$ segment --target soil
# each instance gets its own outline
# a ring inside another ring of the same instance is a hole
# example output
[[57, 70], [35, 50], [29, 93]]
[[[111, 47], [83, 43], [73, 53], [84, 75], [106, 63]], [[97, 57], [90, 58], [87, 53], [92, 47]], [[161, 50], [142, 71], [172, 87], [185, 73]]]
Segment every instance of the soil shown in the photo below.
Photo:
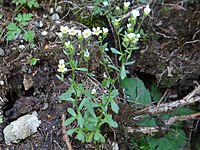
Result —
[[[66, 85], [56, 78], [57, 70], [57, 65], [59, 60], [65, 57], [62, 51], [64, 47], [55, 33], [59, 31], [60, 25], [69, 25], [78, 24], [73, 20], [68, 19], [72, 17], [65, 17], [64, 14], [73, 10], [73, 7], [69, 4], [65, 6], [60, 14], [62, 19], [60, 23], [56, 23], [50, 19], [49, 12], [50, 7], [55, 7], [53, 3], [49, 3], [41, 0], [40, 9], [33, 10], [35, 15], [29, 27], [35, 31], [35, 45], [34, 47], [22, 40], [17, 39], [11, 42], [7, 42], [5, 36], [5, 30], [1, 32], [0, 50], [2, 54], [0, 56], [0, 80], [2, 83], [0, 86], [0, 104], [2, 113], [4, 117], [4, 121], [0, 126], [0, 149], [19, 150], [56, 150], [67, 149], [66, 145], [63, 139], [62, 128], [62, 123], [61, 116], [64, 114], [66, 118], [70, 117], [66, 110], [72, 105], [59, 99], [57, 97], [67, 90]], [[153, 11], [151, 17], [145, 22], [144, 26], [145, 32], [150, 35], [147, 39], [141, 42], [141, 47], [139, 51], [135, 52], [132, 58], [136, 60], [135, 64], [128, 69], [133, 76], [139, 76], [147, 85], [151, 79], [155, 79], [159, 88], [163, 94], [167, 91], [167, 95], [173, 100], [182, 98], [194, 89], [197, 83], [200, 83], [200, 3], [198, 0], [188, 1], [180, 1], [168, 0], [166, 1], [152, 3], [153, 7]], [[4, 127], [21, 116], [33, 111], [37, 111], [39, 118], [42, 122], [37, 133], [29, 137], [18, 144], [14, 144], [10, 146], [5, 145], [2, 131]], [[119, 123], [121, 128], [116, 131], [116, 141], [120, 144], [120, 149], [129, 149], [129, 136], [125, 134], [122, 127], [131, 124], [131, 109], [127, 103], [120, 102], [120, 115], [114, 117]], [[0, 8], [0, 12], [4, 17], [0, 21], [0, 26], [3, 27], [10, 22], [13, 14], [11, 10], [16, 7], [8, 1], [4, 0], [4, 7]], [[80, 150], [91, 149], [95, 149], [93, 145], [87, 144], [83, 144], [71, 137], [70, 136], [71, 144], [74, 149]], [[198, 137], [200, 131], [199, 124], [194, 122], [192, 128], [195, 128], [192, 135], [193, 139], [191, 143], [195, 149]], [[108, 135], [107, 149], [112, 144], [114, 133], [105, 127], [104, 133]], [[97, 63], [98, 61], [98, 54], [93, 54], [94, 61], [89, 63], [93, 65], [92, 70], [99, 71]], [[36, 65], [30, 65], [30, 59], [32, 56], [39, 59]], [[37, 27], [34, 23], [38, 21], [43, 20], [45, 26], [41, 27]], [[46, 36], [42, 36], [41, 33], [44, 29], [50, 33]], [[200, 108], [198, 102], [193, 108], [198, 111]], [[25, 49], [20, 49], [18, 45], [25, 45]], [[95, 50], [95, 46], [91, 46]], [[44, 15], [48, 16], [45, 19]]]

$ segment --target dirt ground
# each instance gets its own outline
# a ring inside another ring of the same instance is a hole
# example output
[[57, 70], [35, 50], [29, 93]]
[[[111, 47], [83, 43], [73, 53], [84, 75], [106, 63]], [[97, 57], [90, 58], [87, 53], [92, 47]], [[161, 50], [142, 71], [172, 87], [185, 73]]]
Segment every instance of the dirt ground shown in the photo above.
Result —
[[[48, 15], [49, 8], [54, 4], [48, 4], [43, 1], [40, 5], [42, 8], [34, 10], [35, 16], [29, 27], [33, 29], [36, 33], [35, 42], [35, 47], [33, 48], [25, 42], [18, 40], [7, 42], [5, 36], [5, 30], [1, 34], [0, 47], [3, 52], [0, 56], [0, 81], [4, 81], [0, 88], [0, 104], [2, 113], [4, 117], [4, 121], [0, 126], [0, 149], [19, 150], [56, 150], [67, 149], [65, 142], [63, 141], [61, 117], [64, 114], [68, 119], [67, 108], [71, 105], [63, 101], [58, 100], [58, 96], [67, 90], [66, 85], [56, 78], [58, 60], [65, 57], [62, 52], [63, 48], [62, 44], [55, 33], [59, 31], [60, 25], [69, 24], [75, 22], [70, 22], [69, 17], [63, 19], [60, 24], [56, 24], [48, 18], [43, 18], [43, 15]], [[145, 22], [144, 27], [145, 31], [151, 36], [144, 41], [141, 41], [141, 46], [140, 50], [134, 53], [132, 59], [136, 60], [135, 64], [129, 68], [132, 75], [140, 77], [147, 85], [151, 78], [156, 79], [159, 88], [162, 92], [162, 94], [167, 93], [168, 98], [173, 100], [182, 98], [192, 91], [197, 83], [200, 83], [200, 1], [196, 0], [190, 1], [177, 1], [167, 0], [162, 2], [158, 1], [152, 4], [153, 11], [151, 17]], [[5, 146], [2, 129], [11, 122], [24, 115], [33, 111], [37, 111], [39, 118], [42, 122], [37, 133], [29, 137], [18, 144], [14, 144], [10, 146]], [[15, 7], [10, 1], [4, 0], [4, 7], [0, 8], [0, 12], [4, 15], [4, 19], [0, 20], [0, 27], [11, 21], [12, 11]], [[126, 104], [121, 104], [120, 113], [122, 117], [115, 117], [121, 126], [125, 125], [129, 122], [131, 118], [122, 118], [129, 115], [131, 112]], [[128, 140], [128, 135], [124, 135], [123, 129], [117, 129], [117, 141], [122, 149], [129, 149]], [[91, 144], [83, 144], [71, 137], [71, 144], [75, 150], [95, 149]], [[200, 130], [198, 122], [193, 124], [194, 132], [193, 130], [191, 144], [195, 145]], [[30, 65], [30, 58], [33, 56], [39, 60], [35, 66]], [[108, 135], [108, 140], [112, 141], [113, 132], [105, 129], [104, 133]], [[35, 22], [44, 20], [44, 26], [41, 28], [36, 27]], [[49, 32], [48, 36], [40, 36], [43, 29]], [[199, 102], [194, 105], [195, 111], [200, 111]], [[18, 48], [21, 44], [25, 45], [24, 49]], [[63, 16], [67, 11], [67, 7], [61, 14]]]

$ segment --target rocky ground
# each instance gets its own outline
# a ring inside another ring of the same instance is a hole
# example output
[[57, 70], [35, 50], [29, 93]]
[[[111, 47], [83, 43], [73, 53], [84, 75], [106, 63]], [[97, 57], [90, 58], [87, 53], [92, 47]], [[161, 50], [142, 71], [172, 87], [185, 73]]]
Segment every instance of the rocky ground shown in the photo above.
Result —
[[[77, 18], [70, 15], [76, 7], [82, 6], [82, 4], [75, 1], [69, 2], [59, 1], [57, 6], [62, 6], [62, 11], [55, 12], [50, 12], [50, 8], [56, 7], [54, 2], [41, 1], [39, 9], [31, 10], [34, 15], [33, 19], [28, 27], [36, 32], [34, 46], [33, 46], [22, 40], [7, 41], [5, 25], [11, 22], [15, 12], [11, 11], [16, 7], [10, 1], [4, 0], [0, 12], [4, 15], [0, 19], [0, 79], [0, 109], [3, 116], [3, 122], [0, 126], [0, 149], [21, 150], [29, 150], [38, 149], [43, 150], [52, 149], [68, 149], [63, 139], [62, 127], [62, 120], [61, 116], [69, 117], [66, 110], [71, 104], [58, 100], [58, 96], [62, 93], [66, 91], [66, 85], [56, 78], [58, 60], [65, 57], [61, 50], [63, 50], [63, 46], [56, 34], [60, 29], [60, 25], [77, 26], [83, 29], [83, 23]], [[134, 53], [132, 57], [137, 61], [129, 70], [133, 76], [138, 76], [148, 86], [151, 79], [155, 80], [162, 94], [165, 94], [165, 98], [172, 101], [180, 99], [189, 94], [200, 81], [200, 11], [200, 3], [198, 0], [188, 1], [174, 1], [170, 0], [164, 1], [156, 1], [151, 3], [153, 11], [149, 19], [144, 22], [144, 29], [150, 36], [146, 40], [141, 42], [140, 50]], [[41, 122], [37, 132], [17, 144], [6, 145], [4, 140], [3, 129], [13, 121], [24, 115], [32, 113], [34, 111], [38, 112], [38, 117]], [[122, 129], [118, 129], [116, 142], [120, 145], [121, 149], [129, 149], [129, 136], [125, 135]], [[121, 104], [120, 112], [123, 116], [115, 117], [122, 125], [126, 125], [129, 120], [124, 116], [128, 116], [131, 112], [126, 104]], [[85, 149], [95, 149], [93, 145], [81, 143], [71, 137], [71, 144], [73, 148], [78, 150]], [[190, 144], [198, 143], [199, 126], [198, 121], [193, 121], [192, 126], [193, 130]], [[108, 136], [107, 146], [111, 146], [113, 139], [113, 133], [105, 129], [105, 132]], [[93, 54], [93, 69], [96, 70], [98, 59], [98, 54]], [[32, 57], [38, 58], [37, 65], [31, 65], [30, 61]], [[199, 112], [199, 102], [193, 104], [193, 109]], [[59, 15], [59, 19], [51, 18], [54, 13]], [[42, 34], [43, 31], [48, 31], [47, 35]], [[91, 46], [94, 50], [96, 46]], [[111, 38], [110, 43], [113, 44]]]

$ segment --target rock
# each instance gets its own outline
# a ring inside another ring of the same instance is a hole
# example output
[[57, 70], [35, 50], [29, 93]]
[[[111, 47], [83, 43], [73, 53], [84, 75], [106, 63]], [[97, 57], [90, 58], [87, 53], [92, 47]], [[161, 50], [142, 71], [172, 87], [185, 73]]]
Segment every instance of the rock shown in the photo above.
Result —
[[0, 56], [4, 56], [5, 55], [5, 51], [1, 48], [0, 49]]
[[52, 20], [57, 21], [60, 19], [59, 15], [56, 13], [55, 13], [51, 16]]
[[18, 143], [22, 140], [25, 139], [32, 134], [36, 133], [37, 131], [37, 129], [41, 123], [37, 116], [38, 116], [37, 112], [33, 112], [32, 115], [28, 114], [19, 118], [15, 121], [11, 122], [10, 125], [6, 126], [3, 131], [5, 142], [6, 144], [10, 145], [12, 143]]

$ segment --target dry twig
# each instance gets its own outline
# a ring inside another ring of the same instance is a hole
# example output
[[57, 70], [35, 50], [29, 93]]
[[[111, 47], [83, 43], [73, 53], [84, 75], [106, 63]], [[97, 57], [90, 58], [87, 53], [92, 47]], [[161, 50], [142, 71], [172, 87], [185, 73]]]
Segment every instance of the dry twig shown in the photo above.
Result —
[[179, 121], [183, 121], [187, 120], [194, 119], [200, 116], [200, 112], [198, 113], [196, 113], [191, 115], [179, 116], [175, 116], [171, 117], [167, 120], [164, 121], [165, 125], [166, 126], [161, 127], [157, 126], [151, 127], [140, 127], [134, 128], [128, 127], [127, 129], [128, 133], [133, 133], [148, 134], [157, 133], [161, 131], [164, 132], [162, 131], [167, 131], [171, 128], [169, 128], [174, 122]]
[[73, 150], [72, 146], [70, 142], [69, 137], [66, 133], [66, 125], [65, 127], [64, 123], [66, 119], [65, 115], [63, 114], [61, 118], [62, 122], [62, 129], [63, 139], [67, 146], [68, 150]]
[[153, 115], [161, 113], [165, 113], [173, 110], [190, 104], [195, 102], [200, 101], [200, 85], [198, 85], [192, 92], [185, 97], [183, 99], [167, 103], [162, 104], [155, 106], [150, 106], [143, 109], [135, 113], [138, 114], [149, 114]]

